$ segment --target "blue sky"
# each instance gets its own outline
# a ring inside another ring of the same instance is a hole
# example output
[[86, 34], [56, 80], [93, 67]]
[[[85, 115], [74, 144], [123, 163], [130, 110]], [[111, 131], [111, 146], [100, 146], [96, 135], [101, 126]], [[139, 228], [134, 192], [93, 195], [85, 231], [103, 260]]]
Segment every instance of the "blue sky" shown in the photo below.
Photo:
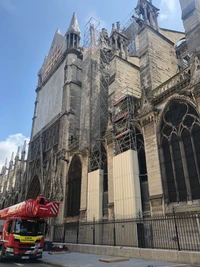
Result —
[[[0, 168], [5, 157], [10, 157], [12, 150], [16, 151], [16, 146], [21, 146], [24, 138], [28, 139], [30, 135], [35, 97], [35, 90], [37, 83], [37, 73], [41, 66], [45, 55], [49, 49], [56, 29], [60, 28], [61, 32], [65, 33], [67, 29], [74, 11], [77, 13], [80, 28], [83, 36], [84, 26], [92, 16], [101, 22], [101, 26], [110, 29], [113, 22], [120, 21], [124, 21], [133, 10], [137, 4], [137, 0], [106, 0], [97, 1], [93, 0], [78, 0], [74, 1], [64, 0], [0, 0], [0, 31], [1, 35], [0, 50], [0, 127]], [[160, 11], [159, 26], [181, 31], [183, 30], [179, 0], [153, 0], [153, 4], [162, 10]]]

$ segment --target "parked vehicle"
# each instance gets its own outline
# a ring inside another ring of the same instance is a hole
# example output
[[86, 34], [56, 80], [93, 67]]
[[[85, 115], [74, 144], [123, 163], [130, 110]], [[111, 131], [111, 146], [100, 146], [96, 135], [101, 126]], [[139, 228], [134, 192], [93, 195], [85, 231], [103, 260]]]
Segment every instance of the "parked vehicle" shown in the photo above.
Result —
[[44, 246], [44, 236], [47, 230], [47, 224], [45, 220], [46, 218], [57, 217], [59, 210], [60, 202], [52, 202], [48, 203], [45, 197], [40, 196], [36, 199], [32, 199], [26, 200], [21, 203], [11, 206], [0, 211], [0, 259], [8, 258], [29, 259], [37, 259], [42, 258], [42, 254]]

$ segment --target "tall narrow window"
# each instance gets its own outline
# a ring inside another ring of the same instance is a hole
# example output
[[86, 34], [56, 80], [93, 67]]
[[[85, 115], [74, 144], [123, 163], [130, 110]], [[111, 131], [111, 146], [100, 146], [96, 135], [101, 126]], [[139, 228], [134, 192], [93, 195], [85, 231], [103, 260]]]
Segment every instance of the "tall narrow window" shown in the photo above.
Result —
[[67, 216], [69, 217], [78, 216], [79, 214], [80, 206], [81, 186], [82, 169], [82, 165], [79, 157], [77, 156], [78, 155], [74, 156], [70, 165], [68, 174], [67, 191]]
[[144, 212], [150, 210], [149, 195], [148, 180], [146, 163], [146, 159], [144, 147], [144, 140], [142, 135], [138, 129], [136, 127], [136, 141], [137, 145], [138, 161], [139, 166], [140, 182], [141, 192], [142, 204], [142, 208]]
[[200, 120], [198, 115], [194, 108], [189, 104], [183, 101], [174, 100], [169, 105], [162, 119], [161, 128], [161, 146], [163, 151], [165, 174], [165, 179], [163, 179], [166, 195], [168, 202], [177, 202], [195, 199], [200, 199]]
[[32, 180], [29, 186], [28, 192], [27, 195], [27, 199], [28, 199], [35, 198], [33, 199], [37, 198], [40, 193], [40, 183], [39, 179], [37, 175], [35, 175]]

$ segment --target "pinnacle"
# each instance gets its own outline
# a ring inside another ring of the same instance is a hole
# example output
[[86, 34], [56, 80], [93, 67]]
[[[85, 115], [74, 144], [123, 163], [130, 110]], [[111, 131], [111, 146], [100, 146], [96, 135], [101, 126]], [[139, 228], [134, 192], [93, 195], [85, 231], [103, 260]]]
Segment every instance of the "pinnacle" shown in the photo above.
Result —
[[75, 33], [80, 36], [80, 31], [77, 18], [76, 14], [74, 11], [69, 27], [67, 31], [67, 35], [69, 33]]

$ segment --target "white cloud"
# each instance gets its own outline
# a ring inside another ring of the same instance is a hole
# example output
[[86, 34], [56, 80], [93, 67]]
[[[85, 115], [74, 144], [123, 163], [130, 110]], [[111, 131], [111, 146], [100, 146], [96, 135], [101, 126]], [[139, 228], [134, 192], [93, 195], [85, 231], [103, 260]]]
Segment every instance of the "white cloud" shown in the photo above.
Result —
[[164, 20], [172, 18], [176, 15], [177, 10], [179, 6], [179, 0], [161, 0], [160, 9], [160, 20]]
[[5, 162], [6, 157], [7, 158], [9, 163], [9, 161], [11, 157], [12, 152], [16, 153], [15, 154], [14, 156], [15, 156], [19, 145], [22, 151], [23, 146], [25, 139], [27, 142], [27, 144], [28, 146], [29, 138], [25, 137], [22, 133], [16, 133], [18, 134], [9, 135], [4, 141], [0, 141], [0, 171]]
[[0, 0], [0, 6], [9, 13], [13, 15], [17, 14], [16, 13], [16, 6], [14, 5], [12, 0]]

